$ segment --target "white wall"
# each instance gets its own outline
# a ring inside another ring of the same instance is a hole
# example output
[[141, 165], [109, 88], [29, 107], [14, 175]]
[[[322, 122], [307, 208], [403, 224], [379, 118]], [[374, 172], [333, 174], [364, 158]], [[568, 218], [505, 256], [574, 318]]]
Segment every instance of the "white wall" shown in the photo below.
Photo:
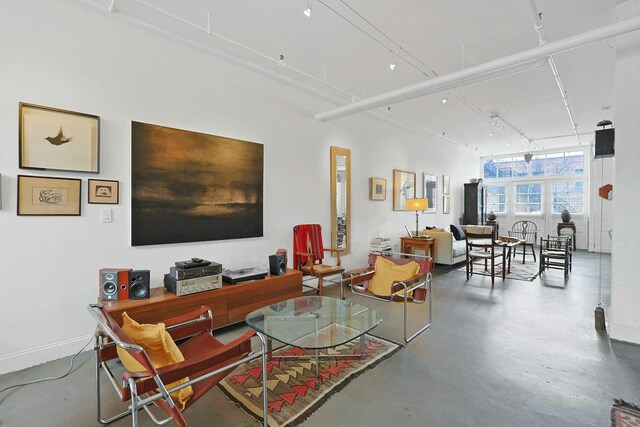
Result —
[[[174, 262], [196, 256], [224, 263], [247, 259], [264, 260], [278, 248], [291, 248], [293, 225], [313, 221], [325, 225], [325, 241], [329, 242], [330, 218], [330, 145], [352, 149], [352, 231], [353, 253], [345, 258], [347, 268], [363, 264], [370, 237], [383, 234], [396, 240], [414, 220], [414, 213], [392, 211], [392, 168], [416, 171], [419, 182], [423, 171], [440, 176], [439, 195], [442, 174], [451, 175], [452, 214], [421, 215], [420, 223], [443, 226], [457, 221], [462, 209], [462, 185], [469, 177], [468, 164], [478, 164], [475, 154], [419, 136], [362, 115], [330, 123], [315, 122], [313, 113], [330, 107], [325, 102], [263, 76], [118, 21], [110, 16], [65, 2], [28, 0], [4, 2], [0, 19], [0, 171], [2, 175], [2, 208], [0, 212], [0, 265], [4, 274], [0, 304], [0, 373], [18, 369], [76, 352], [90, 336], [94, 326], [84, 307], [96, 299], [98, 270], [103, 267], [128, 267], [152, 270], [152, 286], [161, 286], [161, 277]], [[258, 142], [265, 144], [264, 215], [264, 238], [138, 247], [130, 247], [130, 124], [133, 120]], [[101, 156], [100, 175], [18, 170], [18, 103], [22, 101], [94, 114], [101, 116]], [[16, 174], [82, 178], [82, 217], [16, 217]], [[120, 204], [113, 208], [113, 224], [99, 222], [100, 205], [86, 204], [87, 178], [115, 179], [121, 182]], [[371, 176], [387, 178], [387, 201], [368, 201], [368, 183]]]
[[[609, 332], [611, 338], [640, 344], [640, 311], [638, 307], [640, 300], [640, 280], [638, 272], [638, 262], [640, 254], [640, 227], [638, 227], [638, 215], [640, 179], [638, 164], [640, 157], [640, 145], [638, 141], [640, 133], [640, 80], [637, 73], [640, 68], [640, 33], [636, 32], [617, 39], [617, 53], [615, 83], [615, 117], [613, 121], [616, 129], [615, 153], [616, 157], [616, 171], [614, 192], [615, 202], [615, 212], [613, 224], [612, 275], [611, 307], [609, 322]], [[625, 19], [640, 15], [640, 0], [631, 0], [617, 6], [617, 19]]]

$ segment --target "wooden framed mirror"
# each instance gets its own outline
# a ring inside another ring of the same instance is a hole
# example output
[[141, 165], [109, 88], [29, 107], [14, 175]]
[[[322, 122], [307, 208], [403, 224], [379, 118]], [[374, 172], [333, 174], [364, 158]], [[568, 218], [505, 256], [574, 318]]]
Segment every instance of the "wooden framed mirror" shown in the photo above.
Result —
[[331, 147], [331, 232], [332, 248], [342, 249], [341, 255], [350, 253], [351, 186], [350, 150], [338, 147]]

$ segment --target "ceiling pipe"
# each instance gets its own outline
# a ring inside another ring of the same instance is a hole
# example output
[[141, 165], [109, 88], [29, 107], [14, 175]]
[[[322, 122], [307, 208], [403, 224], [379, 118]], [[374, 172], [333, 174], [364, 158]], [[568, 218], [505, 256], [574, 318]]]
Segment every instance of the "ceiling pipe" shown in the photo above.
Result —
[[508, 75], [513, 67], [528, 62], [546, 58], [553, 54], [559, 53], [589, 44], [598, 41], [640, 29], [640, 16], [602, 27], [527, 50], [432, 79], [371, 97], [324, 112], [315, 114], [315, 120], [327, 121], [352, 115], [357, 113], [446, 90], [473, 82], [478, 82], [501, 75]]
[[[571, 126], [580, 146], [582, 144], [575, 120], [568, 102], [568, 96], [560, 77], [555, 60], [553, 56], [549, 56], [549, 64], [553, 74], [567, 112], [570, 119]], [[531, 7], [534, 15], [534, 19], [535, 23], [534, 28], [537, 31], [539, 39], [539, 45], [543, 45], [548, 43], [548, 39], [544, 30], [542, 19], [542, 15], [538, 10], [535, 0], [530, 0]]]

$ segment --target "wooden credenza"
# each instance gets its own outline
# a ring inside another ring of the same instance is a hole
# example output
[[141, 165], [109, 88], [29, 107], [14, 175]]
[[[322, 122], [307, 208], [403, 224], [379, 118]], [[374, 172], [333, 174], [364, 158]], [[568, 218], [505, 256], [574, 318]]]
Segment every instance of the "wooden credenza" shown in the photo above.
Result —
[[222, 288], [183, 296], [177, 296], [163, 288], [152, 288], [150, 298], [142, 300], [110, 301], [102, 302], [105, 308], [120, 325], [122, 321], [121, 313], [125, 312], [139, 323], [154, 323], [159, 320], [179, 315], [206, 305], [213, 311], [215, 329], [243, 321], [248, 313], [258, 308], [272, 304], [302, 295], [302, 273], [296, 270], [288, 269], [285, 275], [279, 276], [268, 275], [265, 279], [242, 282], [234, 285], [223, 283]]

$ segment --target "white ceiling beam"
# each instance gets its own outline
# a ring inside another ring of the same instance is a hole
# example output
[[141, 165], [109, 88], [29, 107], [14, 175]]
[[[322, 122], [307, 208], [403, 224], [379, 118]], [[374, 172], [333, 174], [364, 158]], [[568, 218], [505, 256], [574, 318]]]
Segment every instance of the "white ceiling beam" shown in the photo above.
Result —
[[552, 55], [640, 29], [640, 17], [635, 17], [596, 29], [530, 49], [514, 54], [422, 82], [377, 95], [330, 110], [316, 114], [315, 119], [321, 121], [329, 121], [403, 101], [447, 90], [467, 84], [474, 83], [510, 74], [519, 70], [513, 68], [532, 61], [543, 60]]

